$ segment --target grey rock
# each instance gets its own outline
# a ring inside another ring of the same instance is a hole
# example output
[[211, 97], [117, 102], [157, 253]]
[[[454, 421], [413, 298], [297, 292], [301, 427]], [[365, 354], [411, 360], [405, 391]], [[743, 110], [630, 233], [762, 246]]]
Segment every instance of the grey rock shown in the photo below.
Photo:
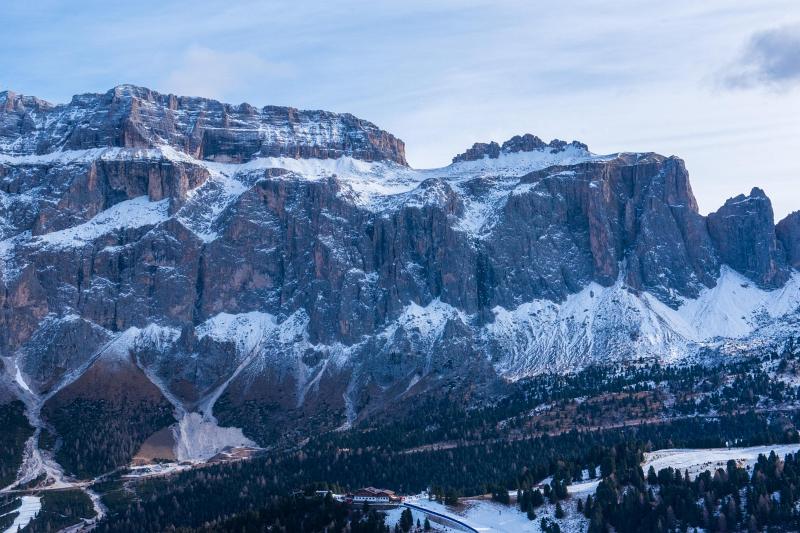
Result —
[[740, 195], [727, 201], [720, 209], [708, 215], [708, 224], [709, 232], [719, 252], [721, 260], [764, 287], [777, 287], [783, 285], [789, 276], [783, 251], [777, 240], [771, 203], [763, 191], [754, 187], [748, 196]]
[[451, 160], [454, 163], [469, 161], [476, 161], [484, 158], [497, 159], [501, 153], [510, 153], [540, 151], [548, 151], [552, 153], [562, 152], [569, 146], [588, 152], [587, 145], [578, 141], [573, 141], [570, 143], [556, 139], [552, 140], [550, 143], [546, 143], [536, 136], [528, 133], [521, 135], [517, 135], [506, 141], [501, 145], [494, 141], [487, 143], [476, 143], [470, 148], [463, 153], [456, 156]]
[[[61, 107], [9, 93], [0, 93], [0, 355], [19, 362], [33, 389], [45, 393], [65, 375], [79, 370], [110, 340], [136, 338], [124, 348], [164, 392], [190, 410], [204, 408], [217, 391], [230, 419], [264, 406], [275, 428], [324, 429], [363, 418], [400, 399], [451, 388], [488, 395], [508, 380], [548, 370], [568, 371], [590, 363], [692, 350], [700, 342], [671, 327], [663, 312], [704, 294], [715, 285], [725, 264], [766, 289], [784, 285], [800, 261], [800, 218], [794, 214], [774, 227], [770, 203], [760, 190], [731, 200], [709, 218], [700, 215], [683, 160], [650, 153], [592, 156], [585, 145], [522, 135], [502, 143], [476, 144], [443, 169], [416, 172], [406, 167], [402, 141], [351, 115], [222, 104], [211, 100], [166, 95], [124, 85], [102, 95], [81, 95]], [[346, 166], [319, 161], [346, 155], [374, 164], [375, 174], [348, 176]], [[263, 157], [311, 158], [300, 166]], [[158, 217], [118, 208], [143, 204]], [[120, 219], [98, 225], [99, 217], [116, 212]], [[534, 163], [504, 168], [504, 161], [526, 161]]]
[[245, 104], [236, 106], [202, 98], [164, 95], [142, 87], [121, 85], [103, 94], [76, 95], [68, 105], [53, 105], [36, 98], [18, 95], [8, 91], [0, 93], [0, 146], [6, 153], [29, 154], [42, 154], [58, 150], [76, 150], [107, 147], [145, 148], [158, 144], [167, 144], [198, 159], [240, 162], [248, 161], [255, 157], [272, 156], [334, 158], [346, 155], [369, 161], [390, 160], [405, 165], [404, 144], [398, 139], [372, 124], [348, 114], [337, 114], [324, 111], [303, 111], [286, 107], [268, 106], [261, 109]]
[[783, 247], [789, 264], [793, 268], [800, 269], [800, 211], [795, 211], [787, 216], [776, 225], [776, 235]]

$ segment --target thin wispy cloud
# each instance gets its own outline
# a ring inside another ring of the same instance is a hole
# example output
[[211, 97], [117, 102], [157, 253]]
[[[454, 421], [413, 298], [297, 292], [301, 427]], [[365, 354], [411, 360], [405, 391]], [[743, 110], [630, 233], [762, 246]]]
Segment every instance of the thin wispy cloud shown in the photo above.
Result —
[[283, 78], [291, 77], [295, 71], [288, 63], [270, 62], [252, 53], [244, 52], [224, 52], [201, 46], [195, 45], [188, 48], [181, 57], [178, 64], [168, 73], [162, 84], [164, 89], [176, 94], [209, 97], [223, 100], [240, 91], [246, 91], [256, 85]]
[[723, 77], [723, 83], [726, 87], [737, 89], [764, 86], [779, 89], [786, 89], [800, 85], [800, 24], [793, 24], [758, 32], [752, 36], [737, 61], [729, 67]]

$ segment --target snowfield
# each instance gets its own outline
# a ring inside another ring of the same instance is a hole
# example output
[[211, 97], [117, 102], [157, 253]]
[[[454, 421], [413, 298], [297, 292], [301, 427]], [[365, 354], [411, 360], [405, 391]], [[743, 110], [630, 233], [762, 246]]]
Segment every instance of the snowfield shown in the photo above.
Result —
[[800, 444], [790, 444], [786, 445], [776, 445], [758, 446], [745, 448], [691, 449], [668, 449], [645, 453], [645, 460], [642, 466], [645, 476], [651, 465], [657, 473], [662, 469], [670, 467], [683, 471], [688, 469], [689, 475], [692, 479], [704, 471], [708, 470], [713, 471], [719, 468], [725, 468], [728, 460], [734, 459], [739, 466], [749, 469], [755, 464], [760, 454], [768, 456], [772, 450], [782, 459], [786, 454], [795, 453], [800, 449]]
[[18, 513], [13, 522], [3, 533], [16, 533], [26, 527], [38, 514], [41, 510], [42, 506], [40, 497], [27, 495], [21, 497], [21, 501], [20, 506], [12, 511]]
[[[455, 510], [437, 502], [428, 500], [426, 495], [422, 495], [406, 500], [411, 504], [454, 518], [481, 532], [502, 533], [541, 533], [541, 519], [545, 518], [558, 523], [563, 533], [575, 533], [587, 531], [588, 521], [582, 514], [577, 512], [576, 507], [577, 498], [571, 497], [561, 502], [566, 516], [559, 520], [555, 520], [555, 506], [549, 502], [536, 509], [536, 519], [532, 521], [514, 504], [508, 506], [487, 500], [469, 499], [462, 500], [463, 509]], [[573, 495], [571, 491], [569, 496], [578, 496], [584, 498], [588, 493], [579, 492]], [[456, 525], [444, 530], [457, 531]], [[588, 490], [588, 485], [581, 484], [583, 489]], [[392, 528], [393, 523], [387, 520], [387, 524]], [[597, 481], [588, 483], [596, 487]]]
[[784, 287], [774, 290], [763, 290], [734, 270], [723, 265], [715, 287], [702, 291], [696, 299], [683, 299], [678, 309], [671, 308], [647, 292], [638, 295], [631, 292], [621, 279], [608, 288], [594, 282], [559, 303], [548, 300], [536, 300], [511, 309], [498, 306], [493, 309], [495, 321], [485, 327], [486, 341], [497, 346], [496, 352], [503, 354], [493, 362], [497, 371], [508, 379], [520, 379], [539, 372], [544, 368], [557, 372], [571, 371], [582, 366], [588, 360], [610, 362], [608, 354], [616, 354], [615, 359], [626, 361], [642, 357], [654, 358], [666, 363], [675, 363], [707, 347], [721, 347], [728, 341], [745, 341], [739, 345], [745, 348], [751, 338], [758, 337], [760, 328], [765, 328], [764, 337], [769, 335], [768, 326], [797, 311], [800, 306], [800, 273], [794, 272]]

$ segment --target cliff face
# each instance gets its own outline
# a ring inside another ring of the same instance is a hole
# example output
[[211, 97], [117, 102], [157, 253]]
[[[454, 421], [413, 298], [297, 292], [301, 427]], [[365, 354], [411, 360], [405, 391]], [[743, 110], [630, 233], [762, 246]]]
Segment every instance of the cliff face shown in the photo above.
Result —
[[591, 363], [645, 357], [673, 360], [703, 349], [724, 350], [728, 341], [761, 343], [767, 330], [800, 302], [795, 270], [799, 262], [800, 227], [794, 214], [774, 227], [770, 202], [759, 190], [731, 200], [709, 217], [700, 216], [682, 160], [653, 154], [593, 155], [583, 143], [545, 142], [529, 134], [498, 144], [477, 144], [443, 169], [417, 171], [406, 167], [402, 141], [351, 115], [225, 104], [122, 86], [101, 95], [76, 96], [70, 104], [55, 106], [37, 99], [5, 93], [0, 96], [0, 353], [7, 363], [6, 387], [45, 401], [111, 352], [135, 363], [174, 405], [178, 416], [196, 411], [210, 417], [219, 400], [219, 419], [242, 425], [248, 438], [269, 438], [246, 421], [255, 417], [283, 428], [332, 427], [358, 420], [398, 399], [448, 388], [489, 391], [503, 381], [545, 371], [567, 371]]
[[775, 228], [777, 236], [786, 254], [787, 260], [792, 268], [796, 269], [800, 268], [800, 211], [795, 211], [779, 222]]
[[[782, 286], [788, 278], [789, 274], [786, 264], [785, 246], [777, 239], [771, 203], [762, 190], [755, 187], [748, 196], [740, 195], [727, 201], [718, 211], [708, 216], [708, 227], [721, 259], [735, 269], [762, 285], [774, 287]], [[787, 235], [787, 244], [792, 240], [790, 230]]]
[[235, 106], [203, 98], [163, 95], [145, 88], [121, 85], [103, 94], [76, 95], [69, 104], [55, 106], [36, 98], [16, 95], [10, 92], [0, 93], [0, 144], [6, 153], [25, 154], [45, 154], [57, 150], [82, 150], [101, 147], [144, 148], [163, 143], [204, 161], [245, 162], [258, 157], [283, 156], [298, 158], [336, 158], [346, 155], [368, 161], [390, 160], [405, 165], [404, 145], [400, 140], [371, 123], [347, 114], [338, 114], [322, 111], [302, 111], [287, 107], [268, 106], [261, 109], [245, 104]]

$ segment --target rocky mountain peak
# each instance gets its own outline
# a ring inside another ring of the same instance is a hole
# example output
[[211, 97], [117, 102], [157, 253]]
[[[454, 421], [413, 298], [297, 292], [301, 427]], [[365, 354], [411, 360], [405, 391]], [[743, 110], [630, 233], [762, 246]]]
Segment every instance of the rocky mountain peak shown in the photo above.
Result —
[[[743, 343], [778, 323], [800, 306], [800, 276], [789, 267], [800, 265], [800, 213], [789, 216], [774, 228], [771, 204], [760, 189], [738, 196], [707, 217], [699, 213], [683, 160], [651, 153], [590, 154], [585, 144], [520, 135], [503, 142], [476, 144], [445, 168], [417, 170], [406, 167], [402, 141], [353, 115], [270, 106], [231, 105], [203, 98], [168, 95], [126, 84], [101, 94], [82, 94], [59, 106], [5, 92], [0, 109], [0, 357], [20, 377], [9, 391], [41, 396], [77, 377], [94, 362], [124, 363], [137, 381], [150, 380], [182, 412], [240, 421], [247, 437], [265, 444], [272, 438], [250, 423], [265, 416], [276, 431], [295, 430], [325, 413], [324, 429], [333, 429], [414, 395], [451, 386], [477, 388], [542, 372], [574, 371], [584, 365], [644, 358], [672, 360], [718, 348], [720, 340]], [[115, 396], [96, 384], [111, 380], [98, 371], [80, 389]]]
[[6, 92], [4, 105], [0, 109], [0, 154], [44, 154], [59, 150], [79, 150], [108, 147], [147, 148], [168, 145], [198, 159], [242, 163], [257, 157], [334, 158], [345, 156], [367, 161], [389, 161], [406, 166], [404, 142], [370, 122], [351, 115], [315, 110], [300, 110], [290, 107], [268, 106], [259, 109], [248, 104], [232, 105], [205, 98], [175, 96], [132, 85], [120, 85], [102, 94], [90, 93], [75, 96], [68, 104], [56, 105]]
[[51, 108], [52, 104], [36, 97], [21, 95], [9, 90], [0, 92], [0, 112], [10, 112], [16, 110]]
[[763, 286], [774, 287], [782, 285], [789, 278], [784, 251], [777, 238], [771, 202], [762, 189], [754, 186], [749, 195], [741, 194], [733, 198], [728, 199], [720, 209], [708, 215], [708, 228], [722, 261]]
[[522, 152], [545, 151], [552, 153], [560, 153], [570, 146], [588, 153], [588, 146], [575, 140], [570, 143], [555, 138], [547, 144], [537, 136], [527, 133], [522, 135], [517, 135], [500, 144], [494, 141], [487, 143], [476, 143], [463, 153], [459, 154], [452, 159], [453, 163], [479, 160], [484, 158], [497, 159], [503, 154]]
[[776, 225], [776, 235], [783, 247], [789, 265], [793, 268], [800, 269], [800, 211], [795, 211], [787, 216]]

